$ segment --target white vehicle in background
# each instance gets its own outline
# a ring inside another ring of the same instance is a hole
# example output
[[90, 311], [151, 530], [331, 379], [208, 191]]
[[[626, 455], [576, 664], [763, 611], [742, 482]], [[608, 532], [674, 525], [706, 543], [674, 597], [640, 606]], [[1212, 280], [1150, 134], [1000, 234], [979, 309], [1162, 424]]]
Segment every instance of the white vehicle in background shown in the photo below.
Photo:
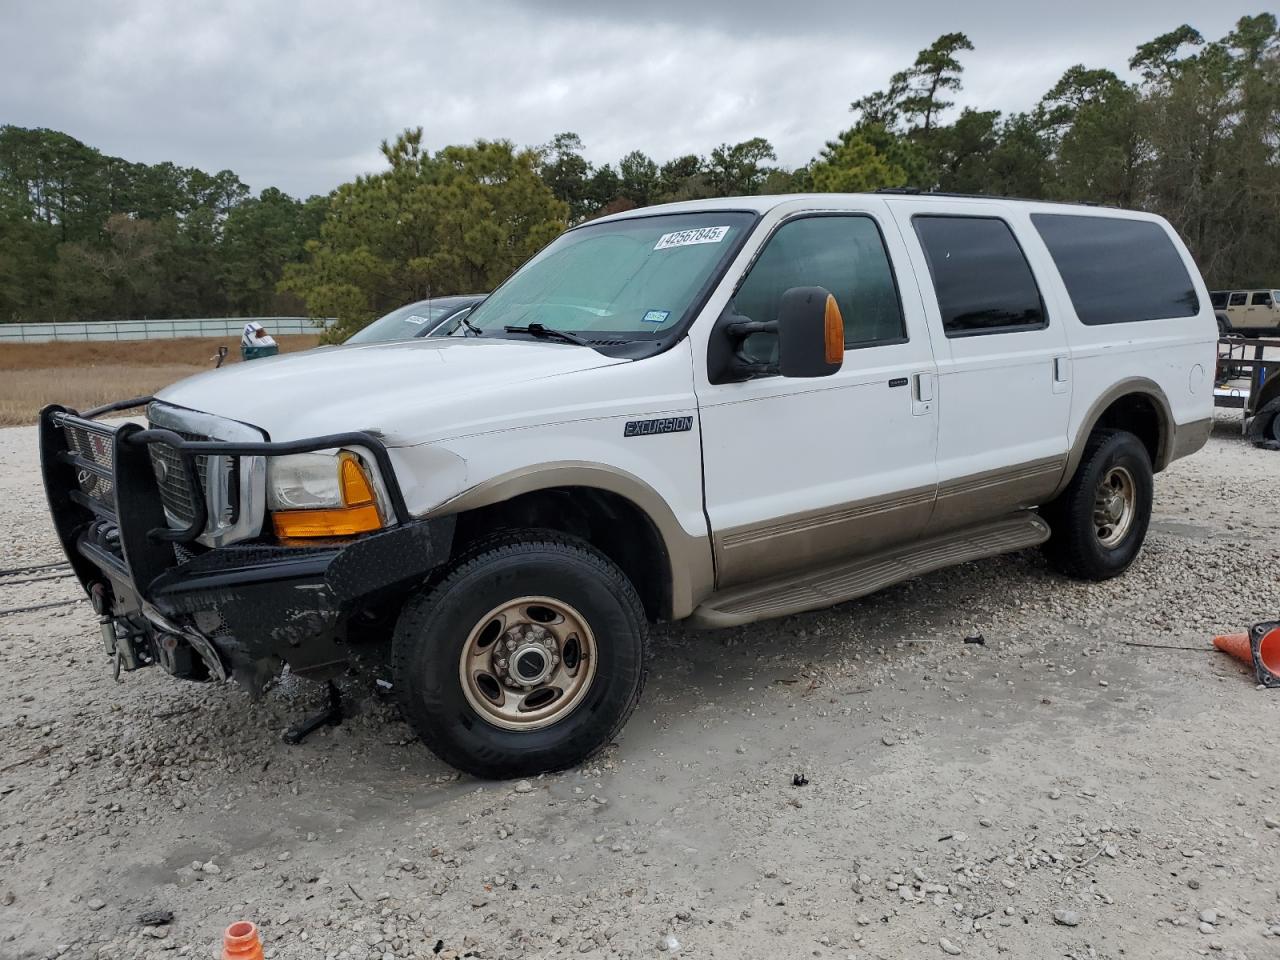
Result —
[[374, 344], [283, 356], [203, 374], [113, 409], [146, 403], [149, 423], [114, 427], [56, 406], [42, 414], [43, 463], [51, 510], [66, 552], [101, 616], [107, 651], [126, 669], [156, 662], [182, 678], [235, 677], [255, 687], [283, 669], [323, 680], [390, 635], [392, 684], [407, 719], [439, 757], [481, 777], [521, 776], [574, 764], [609, 744], [635, 707], [645, 679], [648, 622], [677, 619], [719, 627], [825, 607], [947, 565], [1040, 545], [1061, 571], [1091, 581], [1119, 575], [1133, 562], [1148, 530], [1155, 472], [1202, 447], [1212, 426], [1216, 325], [1208, 293], [1185, 246], [1161, 218], [1096, 207], [903, 193], [732, 198], [647, 208], [589, 222], [562, 234], [466, 317], [474, 335]]
[[414, 302], [396, 309], [375, 320], [345, 340], [345, 344], [369, 343], [429, 337], [450, 336], [458, 332], [468, 314], [485, 298], [484, 294], [436, 297]]

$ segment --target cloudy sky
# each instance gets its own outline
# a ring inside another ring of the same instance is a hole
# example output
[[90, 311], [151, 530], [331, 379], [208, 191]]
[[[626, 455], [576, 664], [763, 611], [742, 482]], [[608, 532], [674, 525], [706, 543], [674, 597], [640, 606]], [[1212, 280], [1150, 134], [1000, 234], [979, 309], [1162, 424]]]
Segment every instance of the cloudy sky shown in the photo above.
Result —
[[1266, 7], [1229, 0], [1083, 0], [1054, 4], [1007, 0], [906, 0], [866, 3], [855, 0], [473, 0], [267, 0], [208, 3], [191, 0], [7, 0], [0, 32], [0, 122], [61, 129], [106, 152], [134, 160], [233, 169], [256, 190], [272, 184], [299, 195], [326, 191], [357, 174], [380, 168], [377, 144], [405, 127], [421, 125], [432, 148], [482, 137], [537, 144], [566, 129], [580, 133], [593, 162], [611, 161], [637, 147], [660, 160], [757, 135], [768, 137], [787, 166], [804, 163], [849, 121], [848, 102], [878, 87], [940, 34], [961, 29], [974, 41], [959, 102], [981, 108], [1022, 109], [1032, 105], [1068, 66], [1080, 62], [1122, 71], [1135, 45], [1188, 21], [1213, 39], [1227, 32], [1238, 17]]

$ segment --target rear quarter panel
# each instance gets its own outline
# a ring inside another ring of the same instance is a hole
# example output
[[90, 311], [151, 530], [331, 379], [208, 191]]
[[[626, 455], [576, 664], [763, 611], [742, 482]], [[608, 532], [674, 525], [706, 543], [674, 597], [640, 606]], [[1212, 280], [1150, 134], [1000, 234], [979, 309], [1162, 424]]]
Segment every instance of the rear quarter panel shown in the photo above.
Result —
[[[1188, 249], [1170, 225], [1159, 216], [1129, 211], [1037, 205], [1031, 212], [1145, 220], [1159, 225], [1170, 239], [1189, 275], [1198, 298], [1198, 312], [1193, 316], [1090, 325], [1079, 320], [1063, 280], [1054, 265], [1047, 280], [1060, 313], [1066, 316], [1072, 368], [1072, 398], [1067, 440], [1074, 450], [1080, 447], [1116, 386], [1129, 381], [1150, 390], [1140, 381], [1151, 381], [1166, 405], [1175, 432], [1185, 427], [1206, 432], [1213, 415], [1213, 383], [1218, 335], [1216, 321], [1206, 285]], [[1037, 230], [1031, 226], [1026, 239], [1049, 265], [1055, 263]], [[1194, 452], [1170, 436], [1160, 469], [1175, 452]]]

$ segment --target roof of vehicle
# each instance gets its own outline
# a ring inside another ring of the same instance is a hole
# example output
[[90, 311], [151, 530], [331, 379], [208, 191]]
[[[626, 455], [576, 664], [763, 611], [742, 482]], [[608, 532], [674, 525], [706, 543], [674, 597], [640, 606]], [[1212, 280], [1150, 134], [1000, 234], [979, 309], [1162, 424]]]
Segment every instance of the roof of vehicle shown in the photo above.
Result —
[[1071, 209], [1096, 215], [1123, 214], [1148, 219], [1160, 219], [1153, 215], [1138, 211], [1089, 204], [992, 196], [916, 191], [906, 188], [894, 188], [872, 193], [850, 194], [826, 193], [786, 194], [713, 198], [641, 207], [589, 221], [594, 224], [608, 221], [663, 214], [726, 211], [745, 211], [763, 214], [782, 204], [806, 201], [829, 207], [833, 201], [846, 201], [857, 198], [896, 203], [913, 204], [930, 201], [945, 201], [949, 203], [994, 203], [1055, 210]]

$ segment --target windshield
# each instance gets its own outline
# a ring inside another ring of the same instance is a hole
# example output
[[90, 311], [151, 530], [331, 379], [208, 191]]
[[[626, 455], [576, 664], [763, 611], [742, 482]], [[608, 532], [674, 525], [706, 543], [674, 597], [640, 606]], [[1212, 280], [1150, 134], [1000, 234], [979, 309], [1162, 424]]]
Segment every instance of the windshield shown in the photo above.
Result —
[[458, 311], [461, 305], [470, 302], [467, 298], [453, 297], [442, 297], [429, 300], [416, 302], [397, 309], [372, 322], [346, 340], [347, 344], [376, 342], [411, 338], [427, 335], [443, 320]]
[[504, 327], [536, 324], [577, 334], [588, 341], [658, 339], [679, 328], [704, 291], [714, 282], [754, 222], [754, 215], [741, 212], [674, 214], [632, 218], [579, 227], [562, 235], [521, 268], [467, 318], [487, 336], [505, 336]]

